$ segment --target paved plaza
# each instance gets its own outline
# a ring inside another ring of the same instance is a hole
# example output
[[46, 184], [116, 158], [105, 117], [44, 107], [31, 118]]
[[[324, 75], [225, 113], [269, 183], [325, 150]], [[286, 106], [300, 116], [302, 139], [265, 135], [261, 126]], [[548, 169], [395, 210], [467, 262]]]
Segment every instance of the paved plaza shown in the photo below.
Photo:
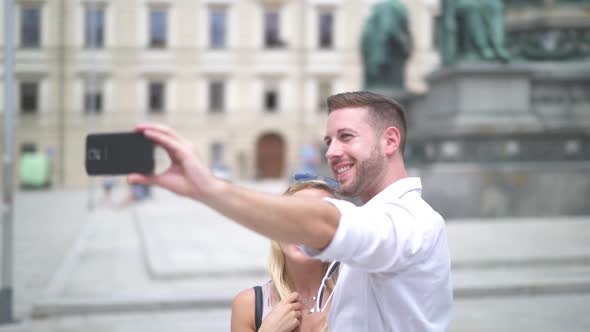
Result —
[[[0, 331], [69, 331], [229, 331], [230, 303], [237, 291], [267, 281], [266, 266], [269, 241], [229, 221], [222, 216], [199, 204], [156, 189], [151, 200], [125, 205], [126, 188], [120, 184], [111, 201], [105, 200], [98, 191], [90, 198], [95, 208], [88, 212], [88, 191], [19, 192], [16, 197], [15, 214], [15, 324], [1, 325]], [[447, 228], [453, 263], [453, 277], [455, 298], [451, 331], [590, 331], [590, 318], [586, 314], [590, 301], [590, 217], [555, 217], [533, 219], [447, 220]], [[287, 184], [280, 182], [239, 183], [244, 186], [271, 193], [280, 193]]]

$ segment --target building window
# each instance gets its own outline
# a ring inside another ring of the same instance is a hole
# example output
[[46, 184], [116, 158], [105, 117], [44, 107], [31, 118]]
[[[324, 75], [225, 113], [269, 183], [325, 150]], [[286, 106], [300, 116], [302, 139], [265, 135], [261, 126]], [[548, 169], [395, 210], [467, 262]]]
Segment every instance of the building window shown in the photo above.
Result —
[[39, 98], [39, 82], [20, 82], [20, 98], [21, 114], [34, 114], [38, 112]]
[[151, 113], [163, 113], [165, 108], [165, 83], [160, 81], [153, 81], [148, 83], [148, 111]]
[[104, 8], [97, 8], [93, 6], [88, 6], [85, 10], [85, 48], [102, 48], [104, 44], [104, 22], [105, 18], [104, 13]]
[[280, 15], [278, 10], [274, 9], [266, 9], [264, 16], [264, 43], [265, 47], [270, 48], [276, 48], [284, 46], [284, 44], [280, 38]]
[[333, 47], [333, 32], [334, 16], [332, 12], [321, 12], [319, 15], [319, 47], [323, 49], [328, 49]]
[[222, 112], [224, 109], [225, 86], [223, 81], [211, 81], [209, 84], [209, 108], [210, 112]]
[[209, 14], [210, 24], [209, 31], [210, 29], [210, 47], [214, 49], [220, 49], [226, 47], [226, 11], [223, 9], [212, 9]]
[[150, 9], [149, 16], [149, 48], [165, 48], [167, 44], [167, 9]]
[[87, 114], [98, 114], [102, 113], [103, 109], [103, 86], [102, 82], [95, 79], [87, 79], [84, 83], [84, 93], [83, 97], [84, 111]]
[[332, 83], [328, 80], [320, 80], [318, 83], [318, 101], [317, 99], [318, 110], [321, 112], [327, 111], [327, 99], [332, 93]]
[[277, 112], [279, 107], [279, 97], [278, 86], [279, 86], [278, 82], [272, 81], [274, 82], [266, 82], [263, 95], [264, 111], [272, 113]]
[[21, 46], [25, 48], [37, 48], [40, 46], [41, 26], [41, 17], [40, 15], [41, 11], [40, 7], [24, 7], [21, 11]]
[[36, 153], [38, 150], [36, 143], [30, 142], [23, 142], [20, 147], [21, 156], [22, 154], [31, 153]]

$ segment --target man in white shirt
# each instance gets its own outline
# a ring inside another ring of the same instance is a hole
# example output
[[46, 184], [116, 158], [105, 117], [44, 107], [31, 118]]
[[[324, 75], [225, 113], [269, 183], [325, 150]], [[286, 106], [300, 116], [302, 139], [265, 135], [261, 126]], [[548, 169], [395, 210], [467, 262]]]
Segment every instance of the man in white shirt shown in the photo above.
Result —
[[406, 136], [406, 125], [403, 110], [395, 101], [377, 94], [361, 91], [338, 94], [328, 98], [329, 115], [325, 140], [328, 147], [326, 154], [330, 166], [339, 183], [341, 194], [360, 198], [364, 205], [359, 208], [345, 201], [327, 199], [322, 201], [308, 200], [298, 197], [279, 197], [246, 190], [215, 178], [201, 161], [194, 155], [192, 145], [169, 129], [158, 125], [141, 125], [136, 128], [165, 149], [173, 161], [171, 167], [162, 174], [147, 176], [135, 174], [129, 176], [129, 181], [158, 185], [202, 202], [246, 227], [275, 240], [303, 244], [304, 251], [312, 257], [341, 262], [339, 277], [334, 293], [329, 318], [329, 331], [447, 331], [450, 318], [452, 292], [449, 252], [443, 218], [421, 198], [420, 179], [408, 177], [403, 160], [403, 152]]

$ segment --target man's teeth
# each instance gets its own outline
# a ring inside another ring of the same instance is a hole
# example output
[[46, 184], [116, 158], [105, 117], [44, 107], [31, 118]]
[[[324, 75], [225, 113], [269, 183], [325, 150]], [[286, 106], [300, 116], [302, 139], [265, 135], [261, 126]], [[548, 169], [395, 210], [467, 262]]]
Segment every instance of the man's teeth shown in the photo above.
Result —
[[347, 167], [342, 167], [337, 169], [337, 173], [339, 174], [350, 169], [350, 166], [345, 166]]

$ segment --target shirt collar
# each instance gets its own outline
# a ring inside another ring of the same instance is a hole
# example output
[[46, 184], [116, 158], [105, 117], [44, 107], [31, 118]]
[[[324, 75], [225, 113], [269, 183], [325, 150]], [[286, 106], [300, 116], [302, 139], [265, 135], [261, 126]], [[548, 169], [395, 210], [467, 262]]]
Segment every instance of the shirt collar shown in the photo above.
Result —
[[372, 198], [366, 204], [374, 202], [378, 202], [384, 200], [388, 200], [392, 198], [398, 199], [407, 193], [411, 191], [416, 191], [421, 195], [422, 189], [421, 181], [419, 177], [407, 177], [398, 180], [391, 184]]

